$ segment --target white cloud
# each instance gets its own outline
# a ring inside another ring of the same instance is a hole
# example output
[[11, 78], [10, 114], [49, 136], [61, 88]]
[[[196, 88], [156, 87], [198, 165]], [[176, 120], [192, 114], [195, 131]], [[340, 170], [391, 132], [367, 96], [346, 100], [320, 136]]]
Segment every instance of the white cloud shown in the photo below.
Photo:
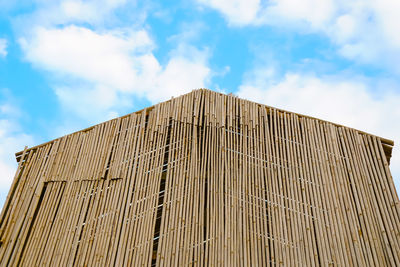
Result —
[[259, 16], [255, 19], [255, 23], [278, 24], [284, 23], [291, 24], [298, 24], [299, 21], [309, 24], [310, 27], [314, 29], [320, 29], [331, 20], [336, 8], [333, 0], [318, 0], [320, 1], [312, 0], [276, 0], [266, 4], [263, 8], [259, 10]]
[[[125, 33], [114, 32], [98, 33], [83, 27], [69, 26], [61, 29], [47, 29], [40, 26], [34, 30], [30, 39], [21, 39], [20, 43], [26, 54], [26, 58], [37, 66], [46, 70], [79, 77], [88, 81], [97, 82], [114, 87], [121, 91], [127, 91], [136, 80], [138, 74], [146, 67], [152, 64], [153, 58], [149, 57], [149, 52], [151, 49], [152, 43], [145, 31], [133, 31]], [[134, 62], [130, 58], [135, 58]]]
[[62, 104], [68, 109], [81, 117], [88, 118], [108, 117], [115, 113], [120, 108], [132, 105], [132, 96], [143, 97], [154, 103], [199, 87], [204, 87], [209, 79], [211, 72], [207, 64], [208, 60], [208, 51], [198, 49], [184, 42], [177, 44], [177, 48], [170, 52], [169, 59], [165, 65], [161, 65], [153, 54], [154, 44], [146, 31], [142, 29], [137, 31], [123, 29], [111, 31], [96, 31], [83, 27], [71, 25], [63, 28], [50, 28], [38, 27], [32, 31], [31, 35], [20, 39], [20, 43], [28, 61], [32, 62], [35, 66], [52, 74], [55, 85], [55, 91]]
[[252, 1], [242, 0], [229, 1], [223, 0], [197, 0], [201, 5], [208, 6], [222, 13], [229, 23], [234, 26], [256, 25], [265, 24], [287, 24], [285, 25], [293, 24], [297, 25], [299, 21], [305, 22], [315, 28], [320, 28], [331, 19], [335, 12], [336, 8], [335, 2], [332, 0], [276, 0], [269, 1], [259, 0], [250, 0]]
[[122, 7], [127, 4], [127, 0], [60, 0], [50, 1], [34, 0], [35, 11], [25, 17], [22, 27], [28, 22], [38, 25], [49, 27], [57, 25], [66, 25], [70, 23], [87, 23], [93, 25], [103, 25], [104, 21], [111, 19], [114, 11], [118, 8]]
[[168, 99], [172, 96], [178, 96], [193, 89], [206, 87], [210, 82], [211, 77], [213, 74], [208, 65], [208, 59], [209, 57], [207, 49], [201, 50], [193, 46], [181, 42], [176, 49], [170, 52], [170, 58], [164, 67], [160, 68], [157, 72], [152, 72], [152, 79], [147, 79], [147, 88], [146, 97], [153, 103]]
[[260, 8], [260, 0], [248, 0], [244, 1], [240, 0], [198, 0], [198, 2], [204, 5], [209, 6], [217, 10], [221, 11], [231, 24], [238, 25], [242, 25], [251, 24], [257, 18], [257, 14]]
[[7, 51], [7, 43], [8, 43], [6, 39], [0, 38], [0, 57], [6, 57], [8, 52]]
[[400, 24], [400, 17], [397, 12], [400, 8], [400, 1], [386, 0], [381, 1], [367, 0], [346, 1], [342, 0], [285, 0], [261, 1], [251, 1], [250, 5], [246, 7], [247, 0], [228, 1], [214, 0], [197, 0], [202, 5], [208, 6], [221, 12], [230, 25], [236, 26], [257, 25], [270, 25], [278, 27], [285, 27], [306, 32], [322, 33], [329, 37], [338, 47], [338, 52], [343, 56], [361, 63], [373, 64], [386, 67], [392, 71], [400, 74], [400, 36], [398, 32]]
[[22, 132], [21, 131], [15, 121], [1, 118], [0, 121], [0, 175], [1, 173], [0, 182], [0, 188], [6, 188], [11, 184], [15, 170], [16, 166], [16, 162], [14, 154], [15, 153], [23, 149], [24, 146], [33, 143], [32, 137]]
[[69, 0], [61, 1], [60, 5], [60, 12], [67, 18], [74, 19], [74, 20], [83, 18], [88, 19], [88, 21], [98, 20], [100, 16], [104, 15], [104, 13], [108, 12], [126, 3], [126, 0], [105, 0], [101, 1], [97, 0], [93, 1]]
[[24, 146], [33, 144], [33, 137], [24, 133], [21, 129], [18, 123], [18, 117], [21, 113], [12, 100], [8, 95], [8, 92], [3, 90], [0, 94], [2, 100], [0, 102], [0, 205], [1, 207], [13, 180], [17, 165], [14, 153], [23, 150]]
[[[386, 138], [393, 139], [396, 143], [400, 141], [400, 105], [400, 94], [387, 88], [380, 90], [379, 97], [371, 93], [374, 85], [369, 85], [369, 81], [361, 78], [352, 80], [342, 77], [335, 76], [317, 77], [311, 74], [293, 73], [288, 73], [281, 79], [276, 79], [272, 68], [264, 70], [260, 69], [248, 74], [244, 82], [239, 88], [238, 95], [245, 98], [272, 106], [338, 123]], [[400, 190], [400, 148], [395, 145], [391, 162], [391, 167], [398, 190]]]

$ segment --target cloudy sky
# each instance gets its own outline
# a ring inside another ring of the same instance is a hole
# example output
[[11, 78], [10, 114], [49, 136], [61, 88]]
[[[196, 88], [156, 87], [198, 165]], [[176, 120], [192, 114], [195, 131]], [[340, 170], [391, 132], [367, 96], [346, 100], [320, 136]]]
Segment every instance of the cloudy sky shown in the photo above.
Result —
[[339, 123], [396, 141], [391, 166], [397, 189], [400, 190], [400, 56], [400, 15], [400, 1], [394, 0], [202, 0], [171, 1], [81, 0], [0, 0], [0, 206], [4, 202], [16, 168], [14, 153], [23, 149], [25, 145], [32, 146], [120, 115], [132, 112], [201, 87], [228, 93], [232, 92], [250, 100]]

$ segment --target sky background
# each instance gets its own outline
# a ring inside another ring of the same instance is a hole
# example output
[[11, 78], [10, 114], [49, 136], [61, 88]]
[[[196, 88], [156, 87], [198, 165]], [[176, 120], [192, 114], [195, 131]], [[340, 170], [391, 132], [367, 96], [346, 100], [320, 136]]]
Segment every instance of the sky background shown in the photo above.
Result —
[[68, 0], [13, 0], [0, 0], [0, 207], [4, 202], [17, 167], [14, 154], [26, 146], [33, 146], [103, 121], [138, 110], [198, 88], [206, 88], [227, 93], [231, 92], [249, 100], [338, 123], [394, 140], [395, 144], [391, 161], [391, 169], [398, 192], [400, 189], [400, 0], [269, 0], [188, 0], [184, 1]]

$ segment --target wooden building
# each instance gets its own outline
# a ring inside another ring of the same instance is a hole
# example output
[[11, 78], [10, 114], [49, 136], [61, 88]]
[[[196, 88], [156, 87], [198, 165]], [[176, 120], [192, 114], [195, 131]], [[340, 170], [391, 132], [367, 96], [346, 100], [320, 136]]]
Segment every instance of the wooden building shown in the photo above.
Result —
[[400, 266], [400, 205], [389, 168], [393, 142], [358, 130], [244, 100], [232, 95], [223, 95], [203, 88], [134, 113], [111, 120], [17, 153], [18, 168], [0, 217], [0, 266], [8, 266], [206, 266], [329, 266]]

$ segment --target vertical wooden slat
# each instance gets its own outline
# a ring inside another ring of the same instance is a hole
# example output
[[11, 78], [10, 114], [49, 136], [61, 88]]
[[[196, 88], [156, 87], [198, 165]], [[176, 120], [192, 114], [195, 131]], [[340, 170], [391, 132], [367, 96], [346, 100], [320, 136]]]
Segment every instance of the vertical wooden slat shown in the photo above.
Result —
[[185, 95], [63, 137], [34, 148], [25, 148], [19, 158], [19, 163], [13, 183], [0, 217], [0, 265], [45, 266], [171, 266], [277, 266], [328, 266], [400, 266], [400, 204], [389, 168], [387, 150], [389, 141], [346, 127], [261, 105], [230, 95], [225, 95], [205, 89], [200, 89]]

